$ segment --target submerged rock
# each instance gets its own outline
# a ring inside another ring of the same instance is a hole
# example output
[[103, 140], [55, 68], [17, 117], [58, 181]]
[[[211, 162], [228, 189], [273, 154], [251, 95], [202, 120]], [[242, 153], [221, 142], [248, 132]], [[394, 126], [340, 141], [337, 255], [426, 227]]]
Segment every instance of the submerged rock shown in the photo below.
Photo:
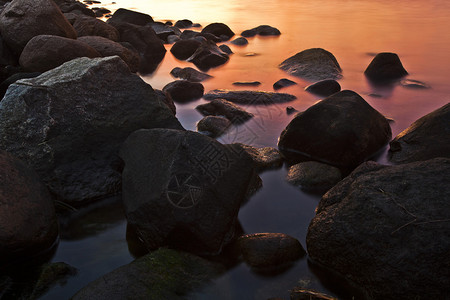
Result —
[[389, 157], [392, 162], [399, 163], [407, 163], [417, 161], [426, 160], [437, 157], [445, 157], [450, 158], [450, 102], [442, 107], [424, 116], [416, 121], [409, 127], [394, 138], [390, 143]]
[[248, 40], [244, 37], [241, 37], [237, 38], [230, 42], [232, 43], [232, 44], [240, 46], [243, 46], [248, 44]]
[[297, 83], [291, 80], [284, 78], [283, 78], [274, 83], [273, 86], [274, 90], [277, 90], [286, 87], [294, 85], [298, 84]]
[[265, 36], [277, 36], [281, 34], [281, 33], [277, 28], [267, 25], [260, 25], [260, 26], [247, 30], [244, 31], [240, 34], [244, 37], [252, 37], [258, 34], [258, 35]]
[[257, 86], [261, 85], [261, 82], [257, 81], [239, 81], [231, 83], [234, 85], [241, 86]]
[[229, 56], [218, 47], [214, 42], [210, 41], [206, 41], [201, 44], [194, 53], [194, 54], [187, 60], [194, 63], [196, 67], [203, 71], [207, 71], [212, 68], [217, 67], [224, 64], [229, 60]]
[[178, 20], [175, 24], [174, 26], [179, 28], [182, 29], [189, 28], [193, 26], [193, 22], [192, 21], [187, 19], [182, 19], [184, 20]]
[[234, 53], [233, 52], [229, 46], [227, 45], [223, 44], [219, 46], [219, 49], [223, 51], [225, 53], [229, 55]]
[[329, 97], [312, 106], [305, 111], [297, 115], [280, 135], [278, 146], [284, 157], [291, 163], [296, 163], [306, 160], [316, 160], [339, 167], [354, 168], [381, 149], [391, 138], [391, 130], [387, 119], [373, 108], [361, 97], [353, 91], [344, 90]]
[[231, 123], [227, 118], [219, 116], [207, 116], [200, 120], [197, 124], [197, 130], [200, 132], [206, 132], [209, 136], [214, 137], [212, 138], [218, 137], [225, 133], [227, 129], [231, 126]]
[[374, 58], [367, 68], [364, 73], [370, 80], [377, 82], [388, 82], [393, 80], [397, 80], [409, 74], [404, 68], [397, 54], [393, 53], [389, 53], [378, 53]]
[[329, 79], [327, 80], [320, 81], [310, 85], [305, 88], [306, 91], [311, 93], [326, 97], [338, 92], [342, 89], [341, 88], [340, 84], [335, 80]]
[[410, 79], [400, 80], [400, 85], [406, 88], [413, 89], [427, 89], [432, 88], [426, 83], [421, 81]]
[[283, 70], [292, 75], [304, 78], [308, 80], [315, 81], [327, 79], [337, 79], [342, 77], [341, 73], [342, 69], [333, 54], [321, 48], [312, 48], [300, 52], [282, 62], [279, 67]]
[[311, 259], [341, 274], [364, 289], [369, 299], [411, 299], [419, 297], [425, 299], [438, 299], [450, 293], [450, 261], [448, 257], [450, 246], [450, 223], [448, 217], [450, 213], [450, 191], [447, 186], [450, 181], [450, 160], [445, 157], [436, 159], [395, 166], [385, 166], [372, 162], [363, 163], [351, 174], [324, 195], [319, 204], [316, 215], [310, 223], [307, 236], [307, 249]]
[[252, 105], [268, 105], [272, 104], [289, 102], [295, 100], [296, 96], [290, 94], [282, 93], [269, 92], [257, 91], [236, 91], [217, 89], [209, 92], [203, 96], [204, 99], [209, 100], [220, 99], [224, 99], [234, 103]]
[[323, 190], [327, 190], [332, 187], [339, 182], [342, 178], [341, 172], [338, 168], [325, 164], [313, 161], [309, 161], [296, 164], [290, 167], [287, 175], [286, 180], [293, 185], [298, 186], [306, 190], [314, 190], [318, 189]]
[[233, 35], [234, 37], [234, 33], [226, 24], [220, 23], [212, 23], [208, 25], [200, 32], [203, 33], [209, 33], [214, 35], [218, 37], [224, 37], [223, 41], [224, 40], [229, 40]]
[[209, 115], [220, 116], [224, 116], [228, 119], [235, 124], [239, 124], [243, 123], [253, 117], [253, 115], [235, 104], [224, 99], [215, 99], [211, 101], [211, 102], [197, 106], [196, 109], [202, 114], [206, 116]]
[[199, 99], [203, 96], [204, 88], [202, 84], [197, 82], [192, 82], [185, 80], [176, 80], [164, 86], [163, 91], [169, 94], [172, 100], [176, 102], [184, 103]]
[[202, 43], [198, 41], [193, 39], [188, 39], [184, 40], [181, 40], [177, 42], [172, 46], [170, 51], [177, 59], [184, 60], [188, 59], [190, 57], [194, 54], [201, 44]]
[[190, 67], [182, 68], [176, 67], [169, 73], [176, 78], [178, 78], [186, 80], [192, 82], [201, 82], [208, 79], [212, 78], [213, 76], [198, 71]]

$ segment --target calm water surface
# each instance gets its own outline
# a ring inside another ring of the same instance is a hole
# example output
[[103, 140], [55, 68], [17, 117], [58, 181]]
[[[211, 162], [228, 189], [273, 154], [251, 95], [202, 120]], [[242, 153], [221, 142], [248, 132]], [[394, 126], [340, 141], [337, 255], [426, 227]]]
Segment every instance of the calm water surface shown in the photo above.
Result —
[[[321, 99], [302, 90], [311, 83], [288, 75], [276, 67], [283, 60], [307, 48], [320, 47], [334, 53], [343, 70], [342, 88], [356, 91], [381, 113], [396, 120], [391, 125], [394, 137], [418, 118], [450, 102], [450, 37], [447, 32], [450, 27], [450, 1], [442, 0], [419, 1], [358, 0], [246, 1], [176, 0], [154, 1], [117, 0], [116, 4], [101, 4], [112, 10], [122, 7], [150, 14], [156, 21], [189, 19], [204, 26], [214, 22], [225, 22], [237, 35], [244, 30], [265, 24], [277, 27], [282, 33], [280, 37], [249, 38], [249, 45], [242, 47], [230, 45], [234, 53], [227, 64], [209, 71], [213, 78], [203, 83], [206, 91], [217, 88], [236, 89], [250, 89], [272, 91], [272, 84], [280, 78], [289, 78], [299, 84], [280, 91], [295, 94], [299, 98], [289, 104], [301, 112]], [[112, 200], [106, 208], [80, 212], [64, 229], [61, 242], [52, 261], [64, 261], [79, 269], [79, 275], [70, 279], [65, 286], [53, 288], [43, 299], [67, 299], [87, 283], [112, 270], [133, 260], [126, 239], [126, 225], [120, 205], [120, 199]], [[305, 193], [283, 181], [287, 170], [283, 169], [262, 173], [264, 187], [240, 210], [239, 219], [245, 232], [281, 232], [297, 237], [305, 247], [306, 231], [320, 197]], [[265, 299], [277, 296], [289, 299], [289, 289], [300, 285], [345, 298], [349, 295], [341, 292], [337, 286], [328, 284], [329, 278], [316, 276], [317, 272], [308, 267], [307, 259], [303, 259], [287, 272], [273, 277], [263, 277], [254, 273], [244, 264], [236, 266], [195, 297], [199, 299]], [[242, 142], [258, 146], [276, 146], [279, 135], [293, 117], [286, 114], [284, 104], [270, 107], [246, 107], [257, 117], [221, 138], [221, 142]], [[411, 79], [424, 81], [433, 88], [424, 90], [410, 89], [399, 86], [379, 88], [371, 86], [362, 73], [377, 52], [394, 52], [398, 54]], [[182, 67], [194, 65], [176, 59], [168, 52], [155, 73], [142, 78], [158, 90], [174, 80], [169, 73], [176, 66]], [[195, 123], [203, 117], [193, 108], [207, 101], [199, 100], [192, 103], [177, 106], [177, 116], [186, 129], [195, 130]], [[263, 82], [258, 88], [236, 88], [231, 84], [236, 81], [255, 81]], [[378, 160], [387, 164], [386, 152]], [[374, 97], [369, 94], [378, 94], [382, 97]]]

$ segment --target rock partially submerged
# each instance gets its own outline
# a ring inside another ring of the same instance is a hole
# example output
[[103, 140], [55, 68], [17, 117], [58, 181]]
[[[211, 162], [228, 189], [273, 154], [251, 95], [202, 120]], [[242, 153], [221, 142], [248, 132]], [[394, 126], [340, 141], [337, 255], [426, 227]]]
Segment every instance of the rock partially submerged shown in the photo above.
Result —
[[315, 94], [326, 97], [338, 92], [342, 89], [341, 88], [340, 84], [335, 80], [329, 79], [327, 80], [323, 80], [310, 85], [305, 88], [306, 91]]
[[281, 33], [277, 28], [267, 25], [260, 25], [260, 26], [247, 30], [244, 31], [240, 34], [244, 37], [252, 37], [256, 35], [267, 36], [277, 36], [281, 34]]
[[201, 82], [208, 79], [214, 77], [210, 75], [205, 73], [200, 72], [190, 67], [181, 68], [177, 67], [176, 67], [169, 73], [176, 78], [178, 78], [186, 80], [192, 82]]
[[221, 116], [207, 116], [200, 120], [197, 124], [197, 129], [199, 132], [203, 132], [207, 133], [207, 135], [212, 137], [215, 138], [220, 136], [225, 133], [232, 123], [226, 118]]
[[426, 299], [438, 299], [450, 293], [450, 262], [448, 254], [450, 247], [450, 210], [448, 182], [450, 182], [450, 158], [437, 158], [430, 160], [395, 166], [385, 166], [372, 162], [363, 163], [350, 175], [324, 195], [319, 204], [316, 215], [309, 226], [307, 237], [307, 249], [311, 259], [338, 272], [364, 289], [369, 299], [411, 299], [419, 297]]
[[200, 46], [201, 42], [194, 39], [187, 39], [185, 40], [181, 40], [177, 42], [172, 46], [170, 51], [176, 58], [181, 60], [185, 60], [192, 56]]
[[113, 15], [108, 20], [109, 23], [114, 22], [119, 23], [128, 23], [136, 25], [143, 26], [150, 24], [148, 23], [153, 23], [153, 19], [150, 15], [122, 8], [119, 8], [119, 9], [115, 11]]
[[399, 163], [405, 163], [431, 159], [437, 157], [445, 157], [450, 158], [450, 102], [442, 107], [424, 116], [416, 121], [409, 127], [394, 138], [390, 143], [389, 157], [392, 162]]
[[284, 78], [283, 78], [274, 83], [273, 86], [274, 90], [277, 90], [286, 87], [294, 85], [298, 84], [297, 83], [291, 80]]
[[215, 99], [211, 101], [211, 102], [197, 106], [196, 109], [202, 114], [206, 116], [209, 115], [220, 116], [224, 116], [228, 119], [235, 124], [240, 124], [245, 122], [253, 117], [253, 114], [246, 111], [242, 108], [231, 102], [224, 99]]
[[239, 143], [233, 144], [241, 148], [251, 156], [254, 162], [256, 170], [260, 172], [270, 169], [278, 168], [282, 166], [283, 162], [281, 155], [277, 149], [272, 147], [268, 147], [256, 148], [252, 146]]
[[409, 74], [404, 68], [397, 54], [385, 52], [386, 53], [378, 53], [371, 62], [367, 68], [364, 73], [370, 80], [377, 82], [387, 82], [400, 79]]
[[361, 97], [353, 91], [344, 90], [329, 97], [312, 106], [305, 111], [297, 115], [280, 135], [278, 146], [284, 157], [291, 163], [296, 163], [306, 160], [316, 160], [339, 167], [348, 168], [354, 168], [374, 154], [391, 140], [391, 131], [390, 126], [386, 118], [373, 108]]
[[231, 43], [238, 46], [243, 46], [248, 44], [248, 40], [244, 37], [239, 37], [231, 41]]
[[209, 33], [221, 38], [221, 39], [225, 41], [230, 39], [233, 35], [234, 37], [234, 33], [226, 24], [220, 23], [212, 23], [208, 25], [200, 32], [203, 33]]
[[338, 79], [342, 77], [341, 73], [342, 69], [333, 54], [321, 48], [312, 48], [300, 52], [282, 62], [279, 67], [291, 75], [297, 76], [311, 81], [315, 81], [329, 79]]
[[177, 80], [165, 85], [162, 91], [168, 93], [173, 101], [176, 102], [184, 103], [199, 99], [203, 96], [204, 88], [202, 84], [197, 82], [192, 82], [185, 80]]
[[207, 71], [212, 68], [217, 67], [226, 63], [229, 59], [228, 54], [222, 51], [214, 42], [210, 41], [206, 41], [201, 43], [201, 44], [194, 53], [188, 60], [189, 61], [195, 64], [195, 66], [202, 71]]
[[289, 102], [295, 100], [296, 96], [290, 94], [282, 93], [271, 92], [257, 91], [235, 91], [229, 90], [217, 89], [209, 92], [203, 96], [204, 99], [209, 100], [220, 99], [224, 99], [234, 103], [240, 104], [253, 105], [269, 105], [273, 104]]
[[296, 186], [300, 186], [302, 189], [309, 190], [328, 190], [336, 184], [342, 179], [341, 171], [337, 168], [329, 165], [313, 161], [309, 161], [296, 164], [290, 167], [287, 175], [286, 180], [290, 183]]

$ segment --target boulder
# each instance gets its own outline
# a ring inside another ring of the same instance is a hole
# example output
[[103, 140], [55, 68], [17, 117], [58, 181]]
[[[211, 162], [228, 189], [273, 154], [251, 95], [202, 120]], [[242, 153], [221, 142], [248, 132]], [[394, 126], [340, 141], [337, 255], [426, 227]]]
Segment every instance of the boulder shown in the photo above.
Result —
[[260, 25], [260, 26], [247, 30], [243, 31], [241, 34], [241, 36], [246, 37], [252, 37], [256, 35], [267, 36], [277, 36], [281, 34], [281, 33], [277, 28], [267, 25]]
[[328, 190], [339, 182], [342, 178], [341, 172], [338, 168], [325, 164], [319, 162], [311, 161], [296, 164], [290, 167], [287, 175], [286, 180], [290, 183], [296, 186], [300, 186], [302, 189], [309, 190]]
[[256, 233], [241, 236], [238, 241], [241, 252], [244, 260], [248, 265], [257, 270], [260, 270], [284, 267], [289, 264], [306, 255], [307, 254], [298, 240], [288, 235], [280, 233]]
[[306, 91], [315, 94], [326, 97], [338, 92], [342, 89], [340, 85], [337, 81], [332, 79], [327, 79], [329, 80], [323, 80], [310, 85], [305, 88]]
[[163, 90], [155, 90], [155, 92], [157, 96], [160, 101], [168, 106], [168, 107], [172, 112], [175, 117], [176, 114], [176, 107], [171, 97], [167, 93], [162, 91]]
[[58, 6], [60, 9], [64, 14], [69, 13], [73, 13], [75, 14], [82, 15], [90, 17], [96, 17], [96, 15], [93, 10], [93, 9], [88, 8], [86, 4], [76, 0], [54, 0], [54, 1]]
[[28, 42], [34, 37], [40, 35], [54, 35], [74, 39], [78, 36], [72, 26], [64, 16], [57, 5], [51, 0], [14, 0], [7, 5], [0, 14], [0, 32], [5, 41], [12, 50], [19, 56], [22, 51]]
[[159, 38], [166, 43], [168, 42], [168, 37], [174, 35], [179, 36], [181, 35], [181, 31], [176, 27], [167, 25], [160, 22], [155, 22], [148, 25], [146, 25], [153, 29], [158, 37]]
[[128, 23], [140, 26], [144, 26], [150, 23], [154, 22], [151, 16], [150, 15], [134, 11], [122, 8], [119, 8], [119, 9], [115, 11], [113, 15], [109, 18], [107, 22], [122, 23]]
[[185, 299], [190, 294], [208, 285], [212, 279], [217, 277], [224, 272], [224, 268], [218, 264], [210, 262], [202, 258], [190, 254], [163, 248], [144, 256], [103, 276], [92, 282], [75, 294], [71, 299], [76, 300], [89, 299], [125, 299], [148, 300], [167, 299], [180, 300]]
[[201, 132], [205, 132], [208, 136], [210, 136], [214, 138], [218, 137], [225, 133], [227, 129], [231, 126], [231, 122], [226, 118], [221, 116], [206, 116], [197, 123], [197, 131]]
[[73, 59], [81, 57], [87, 57], [92, 58], [99, 57], [102, 55], [87, 44], [77, 40], [57, 36], [47, 35], [40, 35], [31, 39], [23, 50], [19, 60], [19, 62], [23, 69], [29, 72], [44, 72], [57, 67]]
[[28, 258], [49, 249], [55, 244], [58, 233], [58, 227], [53, 200], [50, 195], [47, 189], [35, 172], [23, 162], [5, 151], [0, 150], [0, 246], [0, 269], [6, 265], [10, 264], [16, 261]]
[[214, 42], [210, 41], [205, 41], [200, 45], [194, 53], [194, 54], [187, 60], [194, 63], [196, 67], [203, 71], [207, 71], [212, 68], [217, 67], [226, 63], [229, 59], [228, 55], [219, 48]]
[[208, 25], [200, 32], [203, 33], [209, 33], [214, 35], [217, 37], [224, 37], [223, 41], [224, 40], [229, 40], [233, 35], [234, 37], [234, 33], [226, 24], [220, 23], [212, 23]]
[[344, 90], [329, 97], [312, 106], [305, 111], [298, 114], [288, 125], [280, 135], [278, 146], [282, 154], [290, 163], [294, 164], [306, 160], [315, 160], [343, 168], [354, 168], [375, 154], [391, 139], [391, 128], [386, 118], [368, 104], [363, 98], [353, 91]]
[[312, 48], [300, 52], [282, 62], [279, 67], [291, 75], [297, 76], [311, 81], [315, 81], [327, 79], [337, 79], [342, 77], [341, 73], [342, 69], [333, 54], [321, 48]]
[[201, 44], [202, 43], [198, 41], [193, 39], [188, 39], [184, 40], [181, 40], [177, 42], [172, 46], [170, 51], [177, 59], [184, 60], [188, 59], [190, 57], [194, 54]]
[[119, 33], [116, 28], [111, 25], [96, 18], [84, 16], [82, 16], [75, 14], [70, 14], [69, 17], [67, 13], [66, 16], [69, 20], [73, 26], [77, 33], [78, 37], [87, 36], [100, 36], [108, 39], [117, 42], [121, 39]]
[[187, 39], [192, 39], [199, 35], [200, 33], [200, 32], [187, 29], [188, 30], [185, 30], [181, 33], [180, 38], [184, 40]]
[[391, 53], [385, 52], [387, 53], [378, 53], [371, 62], [367, 68], [364, 73], [370, 80], [377, 82], [387, 82], [400, 79], [409, 74], [404, 68], [397, 54]]
[[437, 157], [445, 157], [450, 158], [450, 102], [442, 107], [424, 116], [416, 121], [405, 130], [398, 135], [390, 142], [389, 159], [395, 163], [406, 163], [416, 161], [426, 160]]
[[9, 77], [0, 84], [0, 98], [3, 98], [9, 86], [10, 85], [17, 81], [17, 80], [29, 78], [33, 78], [38, 76], [42, 73], [40, 72], [34, 72], [30, 73], [20, 72], [19, 73], [15, 73], [15, 74]]
[[175, 102], [185, 103], [191, 101], [196, 100], [202, 97], [204, 92], [204, 88], [202, 84], [197, 82], [192, 82], [185, 80], [176, 80], [164, 86], [163, 91], [170, 95], [171, 99]]
[[117, 55], [126, 63], [132, 72], [137, 72], [139, 68], [139, 64], [140, 60], [139, 55], [135, 52], [125, 47], [120, 44], [106, 38], [99, 36], [84, 36], [77, 39], [95, 49], [103, 57], [113, 56]]
[[232, 43], [232, 44], [240, 46], [243, 46], [248, 44], [248, 40], [244, 37], [241, 37], [237, 38], [230, 42]]
[[193, 26], [193, 22], [192, 21], [187, 19], [182, 19], [184, 20], [178, 20], [175, 24], [174, 26], [179, 28], [182, 29], [189, 28]]
[[284, 78], [279, 80], [273, 84], [273, 89], [276, 90], [286, 87], [294, 85], [298, 84], [297, 83], [291, 80]]
[[228, 119], [235, 124], [240, 124], [245, 122], [254, 116], [252, 114], [246, 111], [242, 108], [231, 102], [224, 99], [215, 99], [210, 102], [205, 104], [199, 105], [195, 108], [203, 115], [206, 116], [210, 115], [219, 116], [224, 116]]
[[9, 151], [26, 162], [38, 172], [54, 194], [60, 199], [74, 206], [116, 193], [120, 190], [121, 176], [120, 170], [121, 164], [118, 155], [118, 148], [130, 133], [140, 128], [168, 127], [182, 129], [181, 125], [164, 103], [158, 101], [153, 89], [138, 76], [131, 73], [127, 65], [118, 56], [94, 59], [82, 58], [76, 59], [62, 65], [35, 78], [21, 80], [11, 85], [0, 104], [0, 148]]
[[320, 201], [315, 216], [309, 226], [307, 236], [307, 249], [311, 259], [341, 274], [365, 290], [368, 299], [439, 299], [450, 294], [450, 261], [449, 257], [450, 241], [450, 201], [450, 191], [447, 186], [450, 181], [450, 158], [437, 158], [430, 160], [394, 166], [385, 166], [372, 162], [363, 163], [351, 174], [325, 194]]
[[229, 55], [232, 54], [233, 54], [233, 52], [229, 46], [224, 44], [223, 44], [219, 46], [219, 49], [225, 53]]
[[260, 172], [270, 169], [278, 168], [282, 166], [283, 162], [281, 155], [277, 149], [272, 147], [268, 147], [256, 148], [252, 146], [239, 143], [233, 144], [239, 147], [244, 151], [248, 153], [252, 158], [254, 162], [256, 170]]
[[290, 94], [282, 93], [269, 92], [257, 91], [236, 91], [217, 89], [209, 92], [203, 96], [204, 99], [209, 100], [220, 99], [224, 99], [234, 103], [252, 105], [268, 105], [272, 104], [289, 102], [295, 100], [296, 96]]
[[190, 67], [180, 68], [179, 67], [175, 67], [170, 73], [173, 77], [183, 79], [192, 82], [201, 82], [208, 79], [212, 78], [213, 76], [198, 71]]
[[254, 169], [252, 160], [246, 153], [240, 152], [232, 145], [223, 145], [211, 138], [195, 132], [164, 129], [152, 129], [150, 130], [139, 130], [131, 134], [124, 143], [120, 153], [125, 163], [123, 174], [122, 194], [125, 212], [129, 224], [135, 227], [140, 237], [149, 250], [164, 246], [176, 248], [199, 254], [219, 254], [222, 248], [233, 240], [239, 207], [247, 198], [258, 178]]

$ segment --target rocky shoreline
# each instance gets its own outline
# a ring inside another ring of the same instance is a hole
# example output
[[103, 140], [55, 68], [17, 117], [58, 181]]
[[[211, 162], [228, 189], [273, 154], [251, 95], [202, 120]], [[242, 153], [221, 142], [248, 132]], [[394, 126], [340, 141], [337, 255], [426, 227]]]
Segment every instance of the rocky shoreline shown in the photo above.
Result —
[[[422, 117], [393, 139], [388, 118], [371, 106], [357, 92], [341, 89], [342, 68], [332, 53], [320, 48], [306, 49], [280, 63], [279, 68], [291, 75], [310, 81], [306, 91], [326, 98], [294, 116], [280, 136], [278, 148], [257, 148], [242, 144], [222, 144], [215, 139], [234, 126], [240, 126], [255, 117], [242, 106], [288, 105], [296, 96], [273, 91], [214, 90], [206, 92], [201, 82], [212, 77], [206, 73], [234, 58], [226, 42], [239, 46], [249, 43], [254, 35], [275, 36], [282, 34], [277, 28], [264, 24], [244, 31], [238, 36], [224, 23], [212, 23], [204, 27], [186, 19], [173, 24], [157, 22], [149, 15], [120, 8], [105, 22], [100, 19], [106, 10], [94, 9], [74, 0], [15, 0], [0, 3], [0, 85], [4, 94], [0, 104], [0, 298], [36, 299], [54, 285], [77, 271], [64, 263], [46, 265], [49, 253], [58, 245], [59, 219], [64, 208], [80, 208], [114, 195], [120, 195], [128, 224], [148, 254], [103, 276], [79, 291], [72, 299], [182, 299], [224, 273], [229, 266], [216, 260], [225, 252], [230, 252], [234, 264], [244, 262], [256, 273], [283, 273], [296, 261], [307, 256], [312, 263], [328, 268], [350, 282], [368, 299], [438, 299], [449, 292], [450, 211], [448, 185], [450, 181], [450, 103]], [[239, 228], [238, 214], [240, 209], [263, 184], [259, 172], [284, 165], [289, 168], [287, 181], [305, 190], [319, 191], [323, 194], [309, 227], [305, 250], [298, 240], [283, 233], [257, 232], [245, 235]], [[367, 67], [365, 77], [377, 84], [420, 84], [406, 78], [408, 74], [396, 53], [378, 53]], [[175, 68], [170, 72], [175, 79], [159, 92], [138, 76], [153, 73], [166, 55], [190, 62], [195, 68]], [[197, 125], [198, 132], [185, 130], [176, 117], [176, 103], [187, 103], [201, 98], [209, 102], [195, 107], [205, 117]], [[17, 288], [12, 270], [18, 266], [32, 270], [34, 278], [27, 287]], [[290, 299], [333, 299], [327, 295], [294, 287]], [[381, 165], [370, 160], [388, 146], [391, 166]], [[297, 83], [285, 78], [273, 84], [274, 91]], [[239, 86], [258, 85], [254, 82], [235, 82]]]

